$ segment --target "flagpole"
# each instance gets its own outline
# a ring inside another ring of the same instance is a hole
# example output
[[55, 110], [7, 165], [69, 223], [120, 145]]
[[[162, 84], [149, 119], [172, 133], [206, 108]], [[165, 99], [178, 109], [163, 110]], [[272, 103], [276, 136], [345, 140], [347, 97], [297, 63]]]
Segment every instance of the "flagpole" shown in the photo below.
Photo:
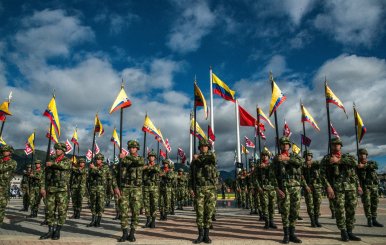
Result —
[[[328, 132], [328, 154], [330, 154], [330, 150], [331, 134], [331, 129], [330, 127], [331, 123], [330, 119], [329, 104], [326, 99], [326, 104], [327, 116]], [[325, 77], [325, 93], [327, 90], [327, 81]], [[325, 95], [326, 97], [326, 94]]]
[[51, 140], [52, 126], [52, 121], [50, 124], [50, 137], [49, 137], [47, 150], [46, 157], [46, 162], [48, 162], [50, 157]]
[[358, 128], [357, 113], [356, 109], [355, 102], [353, 102], [354, 118], [355, 136], [356, 134], [356, 150], [358, 162], [359, 162], [359, 147], [358, 132]]
[[193, 153], [196, 154], [196, 133], [197, 135], [196, 129], [197, 131], [196, 127], [197, 123], [196, 118], [196, 114], [197, 108], [195, 98], [194, 101], [194, 132], [193, 137], [194, 135], [193, 140]]
[[159, 155], [160, 152], [160, 148], [159, 150], [160, 146], [160, 143], [157, 139], [157, 163], [160, 164], [160, 153]]
[[259, 109], [259, 107], [257, 107], [257, 126], [258, 136], [259, 152], [259, 159], [261, 159], [261, 143], [260, 128], [260, 118], [258, 113]]
[[[303, 128], [303, 136], [305, 140], [306, 138], [305, 123], [303, 119], [304, 118], [300, 119], [302, 120]], [[303, 105], [301, 100], [300, 99], [300, 103], [301, 113], [303, 118]], [[301, 139], [301, 153], [302, 155], [302, 150], [303, 142]], [[305, 151], [307, 151], [307, 146], [308, 145], [304, 144]]]
[[[76, 144], [74, 142], [73, 144], [73, 153], [72, 160], [74, 163], [75, 152], [76, 148]], [[76, 129], [75, 130], [76, 132]]]
[[33, 142], [34, 148], [32, 152], [32, 156], [31, 159], [32, 161], [32, 165], [34, 163], [34, 159], [35, 145], [35, 138], [36, 134], [34, 129], [34, 137]]
[[[189, 163], [193, 162], [192, 161], [193, 155], [193, 137], [195, 137], [191, 134], [190, 129], [191, 131], [190, 126], [189, 124], [189, 131], [190, 139], [190, 143], [189, 154], [190, 152], [189, 159]], [[193, 118], [193, 110], [190, 114], [190, 125]]]
[[[215, 134], [214, 121], [213, 104], [213, 88], [212, 79], [213, 81], [212, 74], [212, 68], [210, 65], [210, 123], [213, 134]], [[214, 145], [212, 145], [212, 152], [214, 152]]]
[[[275, 109], [274, 113], [276, 134], [276, 139], [275, 146], [277, 154], [280, 154], [279, 136], [278, 125], [277, 118], [277, 114]], [[270, 72], [271, 88], [273, 93], [274, 86], [273, 82], [273, 77], [272, 72]]]
[[236, 98], [235, 102], [236, 120], [236, 132], [237, 150], [237, 162], [242, 162], [241, 158], [240, 145], [241, 145], [240, 140], [240, 127], [239, 110], [238, 101]]

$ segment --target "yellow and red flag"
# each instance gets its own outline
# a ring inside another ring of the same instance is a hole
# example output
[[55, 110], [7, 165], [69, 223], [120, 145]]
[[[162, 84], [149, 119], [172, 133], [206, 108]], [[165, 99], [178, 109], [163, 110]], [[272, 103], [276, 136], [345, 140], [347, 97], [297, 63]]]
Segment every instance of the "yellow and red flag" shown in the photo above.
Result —
[[5, 121], [7, 115], [12, 115], [12, 114], [9, 110], [9, 101], [4, 101], [0, 106], [0, 121]]
[[273, 79], [272, 75], [271, 74], [270, 79], [272, 83], [272, 95], [270, 105], [269, 116], [271, 116], [277, 109], [286, 99], [286, 96], [282, 93], [280, 89], [277, 85]]
[[195, 107], [201, 106], [204, 107], [205, 120], [206, 119], [208, 118], [208, 108], [206, 104], [206, 101], [203, 95], [203, 94], [198, 86], [196, 82], [194, 82], [194, 95], [195, 99], [194, 104]]
[[355, 122], [357, 128], [358, 138], [360, 143], [364, 135], [367, 131], [367, 130], [363, 122], [361, 117], [357, 111], [355, 108], [354, 112]]
[[263, 120], [267, 122], [272, 128], [275, 128], [273, 124], [270, 121], [268, 117], [266, 117], [265, 113], [263, 111], [259, 106], [257, 109], [257, 113], [259, 118], [260, 124], [262, 119]]
[[116, 128], [114, 128], [111, 139], [111, 142], [115, 143], [113, 144], [116, 145], [119, 149], [120, 145], [120, 140], [117, 133]]
[[99, 133], [99, 137], [100, 136], [104, 134], [104, 132], [103, 126], [98, 116], [98, 114], [96, 114], [94, 122], [94, 129], [95, 133]]
[[71, 142], [75, 144], [75, 145], [79, 145], [77, 132], [77, 128], [76, 130], [75, 128], [74, 133], [72, 137]]
[[343, 104], [340, 100], [333, 92], [329, 87], [327, 84], [327, 82], [325, 82], [325, 90], [326, 102], [334, 104], [340, 108], [345, 112], [347, 118], [347, 114]]
[[302, 115], [301, 122], [309, 122], [316, 130], [320, 131], [320, 130], [316, 122], [308, 111], [304, 106], [303, 104], [301, 105]]
[[111, 107], [110, 112], [110, 114], [122, 108], [123, 109], [131, 106], [131, 101], [129, 100], [127, 95], [123, 87], [124, 86], [122, 86], [120, 91], [116, 99]]
[[53, 126], [56, 131], [58, 136], [60, 137], [60, 125], [58, 113], [56, 105], [55, 97], [53, 97], [50, 101], [43, 115], [49, 118]]

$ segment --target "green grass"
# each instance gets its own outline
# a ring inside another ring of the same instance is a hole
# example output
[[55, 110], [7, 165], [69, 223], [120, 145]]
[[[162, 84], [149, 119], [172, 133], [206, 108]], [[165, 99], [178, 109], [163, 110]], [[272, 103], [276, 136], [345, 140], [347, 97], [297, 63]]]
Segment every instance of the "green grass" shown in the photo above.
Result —
[[[231, 200], [235, 198], [235, 194], [233, 193], [226, 193], [225, 195], [226, 199], [231, 199]], [[222, 194], [217, 194], [217, 198], [218, 200], [222, 199]]]

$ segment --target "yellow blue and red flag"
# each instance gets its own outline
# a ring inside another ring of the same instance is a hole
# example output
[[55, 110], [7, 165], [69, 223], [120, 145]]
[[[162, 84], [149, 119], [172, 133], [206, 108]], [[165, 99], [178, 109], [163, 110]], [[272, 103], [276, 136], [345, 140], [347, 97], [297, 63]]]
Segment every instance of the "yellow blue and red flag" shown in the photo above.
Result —
[[58, 143], [58, 139], [54, 128], [52, 126], [51, 132], [49, 132], [50, 130], [49, 128], [47, 134], [46, 132], [46, 137], [49, 138], [56, 143]]
[[364, 135], [367, 131], [367, 130], [363, 122], [361, 117], [357, 111], [356, 109], [354, 110], [355, 124], [356, 122], [358, 137], [360, 143]]
[[163, 140], [162, 136], [158, 130], [154, 125], [153, 123], [147, 115], [145, 117], [144, 123], [142, 129], [143, 132], [147, 132], [153, 135], [157, 138], [158, 137], [162, 139]]
[[231, 90], [228, 86], [227, 84], [226, 84], [221, 80], [213, 73], [212, 72], [212, 77], [213, 93], [214, 93], [220, 96], [226, 100], [230, 101], [235, 102], [235, 91]]
[[286, 99], [286, 96], [282, 93], [280, 89], [275, 82], [272, 77], [270, 77], [272, 84], [272, 96], [270, 104], [270, 111], [269, 116], [271, 116], [277, 109]]
[[329, 87], [327, 84], [327, 82], [325, 82], [325, 90], [326, 102], [334, 104], [340, 108], [345, 112], [347, 118], [347, 114], [345, 108], [343, 104], [340, 100], [333, 92]]
[[6, 145], [6, 142], [2, 139], [4, 138], [0, 137], [0, 146], [2, 146]]
[[7, 115], [12, 115], [12, 114], [9, 110], [9, 101], [4, 101], [0, 106], [0, 121], [5, 121]]
[[120, 140], [117, 133], [116, 128], [114, 128], [111, 139], [111, 142], [115, 143], [113, 144], [116, 145], [119, 149], [120, 145]]
[[303, 104], [301, 106], [302, 113], [301, 122], [309, 122], [316, 130], [320, 131], [320, 129], [317, 124], [316, 122], [306, 108], [305, 108]]
[[71, 142], [75, 144], [75, 145], [79, 145], [77, 132], [77, 128], [76, 130], [75, 128], [74, 133], [72, 137]]
[[56, 131], [58, 136], [60, 137], [60, 125], [58, 113], [56, 105], [55, 97], [53, 97], [50, 101], [43, 115], [49, 118], [53, 126], [53, 127]]
[[94, 122], [94, 129], [95, 133], [99, 133], [99, 137], [100, 136], [104, 134], [104, 132], [103, 126], [98, 116], [98, 114], [96, 114]]
[[194, 119], [191, 119], [190, 133], [193, 135], [194, 135], [194, 125], [196, 125], [196, 135], [195, 135], [199, 140], [203, 139], [207, 139], [207, 137], [204, 132], [196, 121], [196, 124]]
[[131, 106], [131, 102], [128, 98], [128, 97], [123, 87], [124, 86], [122, 86], [120, 91], [116, 99], [111, 107], [110, 111], [110, 115], [113, 112], [117, 111], [118, 109], [130, 107]]
[[257, 109], [257, 113], [259, 118], [260, 124], [262, 119], [263, 120], [267, 122], [272, 128], [275, 128], [273, 124], [270, 121], [268, 117], [266, 117], [265, 113], [263, 111], [259, 106]]
[[205, 98], [202, 93], [196, 82], [194, 82], [194, 95], [195, 99], [194, 103], [195, 107], [201, 106], [204, 107], [205, 120], [206, 119], [208, 118], [208, 107], [207, 107]]

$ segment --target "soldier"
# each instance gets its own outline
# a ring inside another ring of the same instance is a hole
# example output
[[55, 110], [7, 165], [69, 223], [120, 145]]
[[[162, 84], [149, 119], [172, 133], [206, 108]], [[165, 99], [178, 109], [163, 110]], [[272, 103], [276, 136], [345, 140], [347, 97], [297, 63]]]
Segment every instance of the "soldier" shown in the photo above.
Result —
[[331, 149], [331, 153], [323, 158], [321, 163], [324, 170], [325, 184], [329, 198], [334, 200], [335, 211], [337, 227], [341, 230], [341, 237], [342, 241], [360, 241], [361, 239], [353, 234], [352, 231], [354, 227], [355, 219], [355, 211], [357, 204], [357, 190], [361, 195], [362, 191], [358, 177], [356, 173], [357, 165], [355, 157], [349, 154], [341, 154], [342, 141], [338, 138], [333, 138], [330, 143]]
[[15, 172], [17, 165], [16, 161], [11, 158], [14, 151], [13, 147], [9, 145], [3, 145], [0, 150], [2, 155], [0, 161], [0, 224], [2, 224], [4, 219], [6, 206], [9, 199], [10, 181], [12, 180], [14, 172]]
[[375, 227], [383, 227], [383, 225], [379, 223], [376, 219], [377, 215], [377, 210], [379, 199], [378, 193], [379, 187], [379, 180], [377, 174], [378, 165], [376, 161], [368, 160], [368, 153], [366, 149], [359, 149], [359, 156], [358, 173], [360, 182], [363, 189], [362, 201], [364, 209], [365, 214], [368, 221], [368, 226], [370, 227], [374, 226]]
[[41, 160], [36, 160], [35, 163], [35, 168], [30, 175], [30, 201], [31, 213], [30, 217], [37, 217], [39, 205], [42, 197], [40, 193], [40, 191], [44, 182], [44, 172], [41, 168]]
[[319, 222], [320, 211], [320, 207], [322, 200], [322, 192], [323, 182], [320, 169], [320, 165], [319, 161], [315, 161], [311, 158], [313, 158], [313, 153], [307, 150], [303, 152], [303, 157], [305, 160], [305, 164], [303, 168], [303, 177], [307, 185], [305, 193], [305, 200], [308, 214], [310, 218], [312, 228], [313, 227], [321, 227], [321, 224]]
[[[48, 232], [40, 237], [40, 239], [47, 239], [51, 238], [54, 240], [60, 239], [60, 233], [62, 226], [65, 222], [67, 215], [68, 191], [68, 187], [70, 183], [71, 160], [65, 157], [66, 145], [65, 143], [57, 143], [54, 145], [55, 151], [55, 156], [46, 163], [46, 168], [45, 185], [41, 184], [41, 195], [47, 197], [47, 212]], [[57, 208], [57, 215], [55, 215], [55, 211]]]
[[107, 177], [109, 173], [109, 169], [107, 165], [104, 164], [104, 155], [100, 153], [95, 155], [96, 164], [91, 163], [89, 167], [89, 175], [88, 177], [90, 189], [90, 198], [92, 218], [91, 222], [86, 226], [89, 227], [95, 226], [96, 227], [100, 227], [100, 224], [105, 205], [105, 196], [106, 190]]
[[260, 163], [255, 173], [255, 186], [258, 191], [260, 195], [260, 199], [262, 208], [262, 215], [265, 221], [265, 229], [273, 228], [274, 229], [278, 229], [274, 221], [274, 211], [276, 200], [277, 195], [276, 190], [278, 186], [275, 174], [275, 170], [273, 165], [270, 160], [270, 152], [265, 149], [261, 153], [261, 158]]
[[109, 170], [107, 175], [106, 184], [105, 203], [105, 207], [109, 207], [110, 205], [113, 194], [112, 181], [112, 175], [109, 166]]
[[170, 169], [170, 173], [171, 173], [173, 177], [171, 189], [170, 204], [170, 209], [169, 211], [170, 215], [175, 215], [175, 207], [176, 195], [175, 195], [177, 190], [176, 185], [177, 187], [177, 174], [174, 170], [174, 164], [171, 160], [169, 165]]
[[28, 211], [29, 206], [30, 202], [30, 175], [32, 172], [32, 167], [29, 163], [26, 167], [26, 168], [24, 171], [20, 185], [22, 193], [23, 193], [23, 208], [20, 210], [18, 211]]
[[247, 172], [245, 168], [243, 168], [241, 172], [239, 172], [237, 179], [237, 192], [238, 192], [240, 196], [241, 208], [246, 208], [247, 204], [246, 203], [247, 185], [247, 179], [246, 181]]
[[[142, 192], [142, 175], [144, 164], [144, 159], [137, 154], [140, 147], [138, 142], [134, 140], [129, 140], [128, 145], [129, 155], [127, 156], [123, 153], [119, 154], [120, 160], [120, 169], [117, 170], [113, 177], [113, 182], [114, 192], [119, 200], [119, 209], [121, 213], [121, 228], [123, 232], [122, 236], [117, 242], [123, 242], [127, 240], [131, 242], [136, 242], [135, 231], [139, 221], [139, 214], [141, 206]], [[128, 233], [129, 221], [129, 210], [131, 210], [131, 215], [130, 234]]]
[[209, 237], [209, 229], [212, 223], [212, 217], [216, 203], [216, 185], [217, 179], [216, 158], [214, 153], [210, 151], [211, 144], [206, 139], [200, 140], [199, 145], [200, 154], [194, 154], [190, 169], [191, 178], [189, 182], [189, 187], [191, 195], [196, 198], [196, 221], [198, 229], [198, 238], [193, 241], [195, 244], [203, 242], [207, 243], [211, 243], [211, 239]]
[[171, 200], [172, 186], [174, 182], [174, 174], [169, 167], [170, 163], [170, 159], [166, 159], [161, 163], [163, 163], [163, 167], [160, 174], [160, 220], [167, 220], [167, 216], [169, 211], [171, 210], [170, 205], [171, 207]]
[[302, 179], [302, 171], [303, 159], [295, 153], [288, 153], [291, 146], [290, 140], [286, 137], [282, 137], [280, 140], [280, 153], [274, 157], [275, 173], [278, 184], [276, 189], [280, 199], [281, 205], [281, 214], [284, 232], [283, 243], [289, 243], [289, 241], [296, 243], [300, 243], [302, 242], [295, 234], [295, 229], [296, 221], [299, 215], [301, 195], [301, 185], [305, 183]]
[[187, 180], [185, 174], [184, 176], [184, 171], [181, 167], [178, 171], [177, 180], [177, 210], [183, 210], [184, 199], [185, 197], [185, 192], [187, 184]]
[[78, 166], [73, 167], [72, 172], [72, 181], [71, 185], [72, 195], [73, 210], [74, 212], [73, 217], [74, 219], [78, 219], [80, 218], [80, 214], [82, 210], [82, 202], [86, 191], [87, 171], [85, 167], [86, 162], [85, 158], [80, 158], [78, 162]]
[[[118, 219], [120, 220], [121, 219], [120, 215], [119, 206], [119, 200], [118, 196], [114, 193], [114, 201], [116, 216], [112, 219], [114, 220], [118, 220]], [[116, 164], [114, 164], [111, 170], [112, 177], [117, 175], [118, 173], [117, 174], [118, 165]], [[113, 182], [112, 183], [113, 185]]]
[[152, 150], [148, 155], [148, 162], [145, 166], [143, 172], [143, 199], [144, 203], [145, 213], [147, 220], [144, 228], [155, 228], [156, 215], [158, 206], [159, 194], [159, 182], [160, 178], [159, 175], [161, 171], [160, 166], [156, 162], [156, 158], [157, 154]]

